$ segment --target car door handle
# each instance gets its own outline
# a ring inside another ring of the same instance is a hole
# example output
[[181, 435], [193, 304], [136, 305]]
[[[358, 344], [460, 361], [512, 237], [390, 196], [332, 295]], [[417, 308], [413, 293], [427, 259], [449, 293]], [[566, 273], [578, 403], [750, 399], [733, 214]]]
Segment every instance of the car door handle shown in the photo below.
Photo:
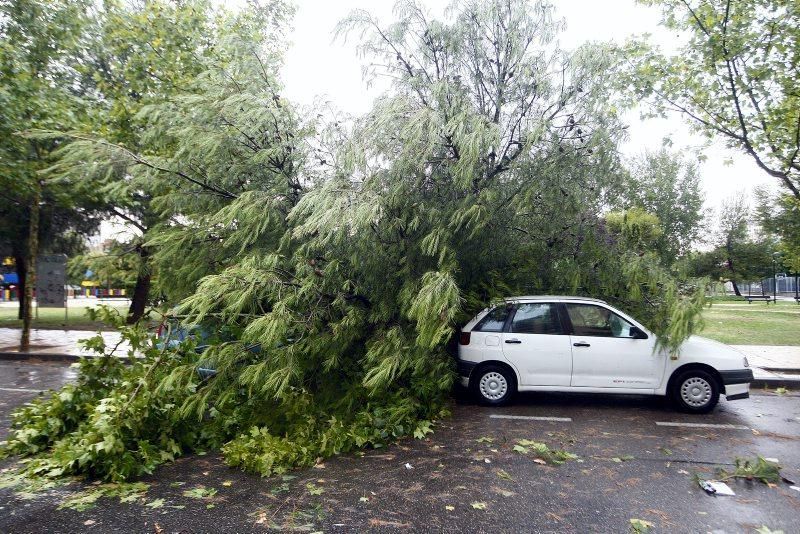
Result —
[[579, 347], [590, 347], [590, 344], [586, 342], [577, 342], [572, 344], [574, 345], [572, 346]]
[[517, 339], [509, 339], [504, 341], [506, 342], [504, 343], [513, 344], [521, 344], [522, 342], [521, 340]]

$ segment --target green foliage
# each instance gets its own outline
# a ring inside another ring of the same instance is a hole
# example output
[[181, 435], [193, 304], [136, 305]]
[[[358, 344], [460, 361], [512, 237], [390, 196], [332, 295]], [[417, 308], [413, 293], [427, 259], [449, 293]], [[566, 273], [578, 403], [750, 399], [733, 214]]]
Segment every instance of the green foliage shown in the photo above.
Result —
[[750, 459], [736, 458], [734, 462], [734, 469], [730, 471], [723, 469], [719, 469], [719, 475], [722, 480], [741, 478], [748, 480], [756, 480], [765, 484], [781, 482], [781, 477], [780, 472], [781, 466], [775, 463], [767, 461], [762, 456], [758, 456], [754, 459]]
[[646, 250], [655, 248], [655, 241], [663, 235], [659, 219], [656, 215], [649, 213], [640, 208], [634, 208], [621, 212], [611, 212], [606, 215], [606, 222], [611, 233], [623, 239], [629, 247], [635, 250]]
[[764, 171], [775, 178], [796, 198], [800, 198], [800, 137], [798, 131], [800, 116], [800, 97], [795, 90], [797, 83], [796, 60], [800, 51], [800, 13], [795, 0], [641, 0], [643, 4], [659, 6], [663, 12], [663, 24], [670, 32], [687, 36], [687, 40], [672, 57], [665, 57], [656, 49], [641, 42], [629, 43], [625, 55], [628, 63], [636, 66], [625, 80], [635, 98], [650, 97], [657, 111], [678, 111], [706, 136], [720, 138], [733, 148], [743, 151]]
[[700, 180], [696, 167], [679, 155], [663, 149], [657, 152], [646, 152], [630, 163], [630, 175], [618, 203], [625, 209], [637, 208], [656, 216], [659, 222], [660, 234], [654, 237], [650, 248], [655, 251], [665, 265], [673, 265], [678, 258], [687, 254], [700, 237], [703, 219], [702, 205], [703, 197], [700, 187]]
[[124, 503], [129, 502], [136, 502], [142, 500], [149, 488], [149, 484], [138, 482], [132, 483], [113, 483], [97, 485], [72, 495], [59, 504], [58, 509], [62, 509], [66, 508], [81, 512], [95, 507], [98, 500], [102, 498], [118, 498], [120, 502]]
[[524, 455], [531, 454], [536, 458], [542, 460], [547, 463], [559, 465], [569, 460], [573, 460], [578, 459], [578, 456], [565, 450], [551, 449], [544, 443], [532, 441], [526, 439], [522, 439], [517, 441], [512, 450]]

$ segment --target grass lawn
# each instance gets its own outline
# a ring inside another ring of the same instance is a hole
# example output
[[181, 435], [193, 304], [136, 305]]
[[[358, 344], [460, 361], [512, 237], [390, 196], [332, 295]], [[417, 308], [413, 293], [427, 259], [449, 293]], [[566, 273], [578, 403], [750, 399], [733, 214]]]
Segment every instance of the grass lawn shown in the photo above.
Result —
[[715, 304], [704, 312], [705, 328], [698, 334], [727, 344], [742, 345], [791, 345], [800, 346], [800, 306], [793, 302], [780, 302], [776, 304], [759, 302], [749, 304], [740, 302], [735, 303], [725, 302]]
[[[107, 329], [102, 323], [90, 321], [86, 314], [86, 307], [77, 306], [68, 308], [68, 316], [65, 322], [64, 309], [52, 308], [43, 308], [39, 310], [39, 319], [33, 321], [33, 328], [48, 329], [63, 329], [86, 330]], [[0, 327], [13, 328], [22, 328], [22, 321], [18, 319], [18, 311], [17, 307], [2, 307], [0, 310]], [[116, 308], [122, 313], [127, 313], [128, 306]]]

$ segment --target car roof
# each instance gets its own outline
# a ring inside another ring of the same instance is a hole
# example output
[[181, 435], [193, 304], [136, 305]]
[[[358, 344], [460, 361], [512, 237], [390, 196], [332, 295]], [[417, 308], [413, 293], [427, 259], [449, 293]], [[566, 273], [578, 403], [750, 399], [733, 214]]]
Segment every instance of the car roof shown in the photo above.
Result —
[[554, 295], [533, 295], [529, 296], [521, 296], [509, 297], [502, 299], [507, 302], [532, 301], [569, 301], [592, 302], [605, 304], [609, 303], [599, 299], [587, 297]]

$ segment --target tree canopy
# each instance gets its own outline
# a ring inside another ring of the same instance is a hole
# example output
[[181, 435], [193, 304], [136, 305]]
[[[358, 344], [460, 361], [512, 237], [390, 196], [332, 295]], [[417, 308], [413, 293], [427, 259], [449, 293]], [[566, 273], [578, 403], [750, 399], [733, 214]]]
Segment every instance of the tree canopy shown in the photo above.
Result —
[[647, 96], [658, 111], [676, 111], [687, 117], [703, 134], [723, 140], [731, 147], [744, 152], [765, 172], [778, 179], [781, 185], [796, 198], [800, 198], [800, 96], [797, 91], [797, 65], [800, 58], [800, 11], [795, 0], [641, 0], [644, 4], [658, 6], [664, 11], [663, 24], [670, 30], [679, 32], [689, 38], [674, 56], [665, 57], [657, 50], [642, 43], [631, 43], [627, 51], [628, 60], [636, 67], [629, 81], [639, 97]]

